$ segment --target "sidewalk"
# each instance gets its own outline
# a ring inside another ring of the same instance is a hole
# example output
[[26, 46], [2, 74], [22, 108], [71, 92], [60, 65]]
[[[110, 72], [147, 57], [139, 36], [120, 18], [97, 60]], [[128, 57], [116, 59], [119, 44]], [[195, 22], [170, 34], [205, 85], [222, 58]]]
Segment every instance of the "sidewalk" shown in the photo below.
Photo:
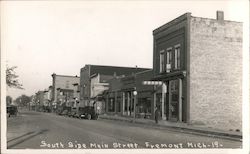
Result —
[[172, 122], [160, 120], [158, 124], [156, 124], [154, 120], [148, 119], [140, 119], [138, 118], [134, 120], [134, 118], [130, 117], [125, 117], [114, 115], [99, 115], [99, 119], [114, 120], [128, 122], [132, 123], [133, 122], [137, 123], [138, 124], [143, 124], [141, 125], [157, 128], [169, 129], [172, 131], [182, 132], [187, 133], [205, 136], [215, 137], [219, 138], [232, 140], [237, 141], [242, 141], [242, 132], [227, 131], [221, 130], [217, 130], [210, 128], [203, 127], [195, 125], [189, 125], [185, 123]]

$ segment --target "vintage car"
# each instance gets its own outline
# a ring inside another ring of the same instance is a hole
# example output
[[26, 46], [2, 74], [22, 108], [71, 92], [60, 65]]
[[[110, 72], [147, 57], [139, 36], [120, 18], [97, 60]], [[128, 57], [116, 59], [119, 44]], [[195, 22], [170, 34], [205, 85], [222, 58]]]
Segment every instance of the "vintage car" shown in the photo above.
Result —
[[18, 111], [17, 106], [11, 105], [12, 106], [7, 106], [7, 116], [10, 117], [12, 115], [17, 116]]
[[81, 118], [89, 119], [87, 120], [96, 119], [94, 120], [98, 119], [98, 115], [95, 111], [94, 107], [92, 106], [87, 106], [83, 107], [79, 107], [78, 112], [77, 114], [78, 118], [83, 119]]

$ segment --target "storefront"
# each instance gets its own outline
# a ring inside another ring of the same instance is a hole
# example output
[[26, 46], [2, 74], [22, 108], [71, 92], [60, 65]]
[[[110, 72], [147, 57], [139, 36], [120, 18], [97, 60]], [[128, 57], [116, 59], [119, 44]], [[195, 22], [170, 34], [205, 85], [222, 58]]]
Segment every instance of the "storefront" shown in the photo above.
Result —
[[183, 76], [179, 76], [168, 78], [164, 78], [166, 79], [162, 80], [162, 92], [160, 93], [156, 93], [156, 103], [155, 101], [156, 107], [158, 107], [161, 112], [161, 119], [163, 120], [179, 122], [185, 122], [187, 118], [186, 119], [187, 107], [185, 100], [185, 96], [184, 94], [186, 87], [185, 89], [185, 84], [183, 84], [183, 82], [185, 78], [182, 78], [185, 76], [181, 75]]

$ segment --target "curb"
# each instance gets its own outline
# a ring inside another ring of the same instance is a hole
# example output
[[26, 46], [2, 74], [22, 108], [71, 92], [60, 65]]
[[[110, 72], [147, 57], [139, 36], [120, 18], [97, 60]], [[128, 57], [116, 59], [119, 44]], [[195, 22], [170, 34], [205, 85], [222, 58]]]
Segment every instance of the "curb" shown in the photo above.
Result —
[[242, 135], [232, 134], [220, 132], [210, 131], [198, 129], [195, 129], [183, 127], [173, 126], [168, 126], [159, 124], [157, 125], [152, 123], [146, 123], [138, 121], [133, 121], [133, 119], [123, 119], [115, 118], [105, 117], [99, 116], [100, 119], [104, 119], [108, 120], [119, 121], [134, 123], [139, 124], [146, 126], [148, 126], [156, 128], [164, 128], [168, 129], [172, 131], [184, 133], [186, 133], [198, 135], [210, 137], [214, 137], [222, 139], [226, 139], [235, 141], [239, 141], [242, 142]]

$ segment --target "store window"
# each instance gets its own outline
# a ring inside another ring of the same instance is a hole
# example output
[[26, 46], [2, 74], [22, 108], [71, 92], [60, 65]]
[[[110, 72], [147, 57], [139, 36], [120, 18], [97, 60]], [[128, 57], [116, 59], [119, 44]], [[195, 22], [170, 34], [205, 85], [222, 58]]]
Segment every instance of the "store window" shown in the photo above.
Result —
[[143, 98], [138, 98], [138, 102], [136, 112], [137, 112], [139, 117], [142, 118], [150, 118], [151, 114], [151, 98], [149, 97], [145, 97]]
[[121, 112], [121, 97], [119, 95], [117, 98], [116, 104], [117, 102], [117, 112]]
[[174, 66], [175, 69], [180, 69], [180, 44], [179, 44], [175, 46], [175, 48], [174, 52], [175, 50], [174, 55], [175, 59]]
[[164, 50], [161, 50], [160, 53], [160, 73], [164, 72]]
[[166, 72], [170, 72], [171, 70], [172, 56], [172, 48], [168, 48], [167, 50], [166, 57]]
[[109, 107], [108, 105], [109, 109], [108, 107], [109, 111], [110, 112], [114, 112], [115, 110], [114, 98], [109, 98]]

